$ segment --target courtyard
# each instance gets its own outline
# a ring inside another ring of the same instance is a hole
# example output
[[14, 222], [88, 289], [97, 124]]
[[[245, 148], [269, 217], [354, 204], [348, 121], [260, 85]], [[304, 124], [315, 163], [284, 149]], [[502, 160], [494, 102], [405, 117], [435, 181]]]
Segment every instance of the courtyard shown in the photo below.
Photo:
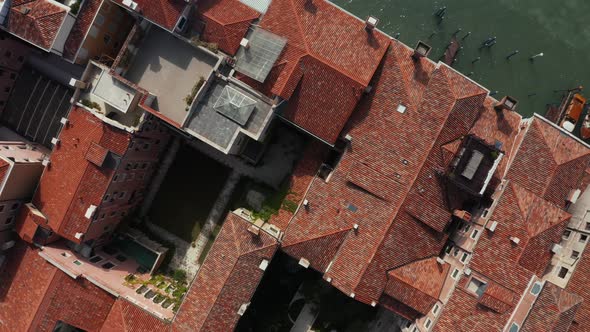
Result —
[[139, 50], [132, 61], [131, 66], [124, 77], [128, 80], [147, 90], [156, 97], [151, 106], [156, 111], [175, 122], [178, 126], [182, 126], [188, 114], [188, 103], [184, 100], [187, 96], [192, 94], [193, 88], [200, 82], [210, 76], [220, 58], [195, 47], [152, 24], [147, 34], [139, 46]]
[[184, 144], [180, 149], [158, 192], [148, 215], [151, 222], [188, 242], [194, 241], [197, 237], [226, 181], [231, 170]]

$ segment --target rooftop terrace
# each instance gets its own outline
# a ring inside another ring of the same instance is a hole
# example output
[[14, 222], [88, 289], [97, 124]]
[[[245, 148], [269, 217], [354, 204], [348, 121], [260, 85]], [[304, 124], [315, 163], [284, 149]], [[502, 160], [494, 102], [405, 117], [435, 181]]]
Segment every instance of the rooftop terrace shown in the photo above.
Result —
[[209, 89], [192, 111], [186, 125], [190, 133], [213, 145], [217, 148], [225, 152], [229, 150], [240, 132], [245, 134], [254, 139], [259, 139], [264, 132], [272, 116], [272, 109], [271, 105], [234, 82], [215, 79]]
[[129, 69], [124, 77], [157, 97], [150, 106], [151, 108], [173, 121], [178, 126], [182, 126], [187, 116], [187, 104], [184, 98], [190, 94], [196, 83], [202, 78], [206, 79], [210, 76], [218, 61], [218, 57], [204, 50], [194, 47], [188, 43], [177, 38], [168, 32], [152, 25], [133, 60]]

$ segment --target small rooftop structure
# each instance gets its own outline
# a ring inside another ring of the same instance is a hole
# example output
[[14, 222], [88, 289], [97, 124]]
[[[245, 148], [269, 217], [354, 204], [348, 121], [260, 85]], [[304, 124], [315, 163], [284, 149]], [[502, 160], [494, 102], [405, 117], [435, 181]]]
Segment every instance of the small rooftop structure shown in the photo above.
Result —
[[261, 28], [255, 28], [251, 35], [247, 38], [247, 46], [242, 45], [237, 54], [237, 59], [236, 70], [254, 79], [259, 82], [264, 82], [280, 55], [287, 42], [287, 40]]
[[272, 117], [273, 109], [267, 98], [256, 94], [242, 84], [231, 79], [227, 80], [216, 78], [199, 102], [194, 107], [186, 124], [186, 131], [225, 153], [229, 153], [237, 142], [241, 140], [240, 136], [247, 136], [254, 140], [262, 140]]
[[115, 77], [109, 74], [106, 70], [102, 70], [94, 79], [94, 84], [91, 91], [93, 95], [101, 99], [106, 103], [123, 113], [125, 113], [129, 110], [138, 94], [136, 90]]

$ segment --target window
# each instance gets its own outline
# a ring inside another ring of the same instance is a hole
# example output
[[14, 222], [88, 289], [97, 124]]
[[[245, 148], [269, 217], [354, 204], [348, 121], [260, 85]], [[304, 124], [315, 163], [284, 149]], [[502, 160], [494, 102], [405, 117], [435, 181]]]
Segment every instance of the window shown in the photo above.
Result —
[[451, 276], [452, 278], [456, 280], [459, 274], [459, 270], [456, 268], [455, 268], [452, 273]]
[[573, 250], [570, 257], [573, 259], [577, 259], [578, 258], [580, 253], [577, 251]]
[[427, 318], [425, 322], [425, 325], [426, 329], [430, 329], [430, 328], [432, 324], [432, 320], [429, 318]]
[[1, 213], [4, 209], [4, 205], [0, 205], [0, 211]]
[[116, 212], [114, 211], [113, 210], [110, 214], [110, 218], [111, 217], [115, 216]]
[[590, 222], [586, 222], [585, 230], [590, 230]]
[[103, 25], [105, 21], [105, 17], [103, 15], [99, 14], [98, 14], [95, 19], [95, 25], [100, 26], [102, 26]]
[[478, 230], [473, 230], [473, 231], [470, 237], [473, 239], [475, 239], [477, 236], [479, 232]]
[[106, 194], [104, 197], [103, 201], [106, 202], [108, 202], [110, 197], [109, 194]]
[[142, 169], [146, 169], [147, 167], [147, 163], [143, 163], [141, 167]]
[[88, 35], [91, 37], [96, 39], [98, 35], [99, 31], [98, 27], [92, 26], [89, 31]]
[[121, 192], [119, 195], [119, 199], [123, 199], [125, 197], [126, 193], [127, 192]]
[[76, 265], [81, 266], [82, 264], [83, 263], [78, 260], [74, 260], [73, 263]]
[[149, 150], [150, 146], [150, 145], [149, 143], [145, 143], [143, 146], [143, 150], [147, 150], [145, 151]]
[[119, 175], [115, 175], [113, 179], [113, 182], [117, 182], [119, 178]]
[[571, 233], [571, 231], [569, 230], [565, 230], [563, 233], [562, 238], [564, 239], [568, 239], [570, 237]]
[[563, 277], [564, 279], [569, 271], [567, 268], [563, 267], [561, 267], [558, 274], [558, 277], [563, 279]]
[[126, 170], [131, 170], [132, 166], [132, 164], [131, 163], [127, 163], [125, 169]]
[[13, 217], [8, 217], [5, 221], [5, 225], [11, 224], [13, 220]]
[[434, 315], [437, 315], [439, 311], [440, 307], [438, 304], [435, 304], [435, 305], [432, 311]]
[[580, 237], [579, 242], [584, 243], [587, 241], [588, 237], [588, 235], [582, 234]]
[[531, 289], [530, 293], [536, 296], [537, 295], [539, 294], [542, 288], [542, 284], [539, 282], [535, 282], [532, 288]]
[[11, 210], [13, 211], [17, 209], [18, 209], [19, 205], [19, 203], [14, 203], [13, 205], [12, 203]]
[[509, 332], [518, 332], [519, 330], [519, 325], [516, 323], [512, 323], [509, 329]]
[[463, 263], [465, 263], [469, 255], [467, 253], [463, 253], [460, 260]]
[[111, 40], [111, 36], [107, 34], [104, 34], [103, 39], [104, 44], [107, 45], [109, 44]]
[[482, 281], [475, 278], [472, 278], [467, 286], [467, 290], [472, 291], [470, 292], [477, 294], [479, 298], [484, 292], [487, 286], [487, 284]]
[[469, 231], [471, 227], [471, 225], [469, 224], [467, 224], [464, 229], [464, 232], [467, 232], [465, 233], [469, 232]]

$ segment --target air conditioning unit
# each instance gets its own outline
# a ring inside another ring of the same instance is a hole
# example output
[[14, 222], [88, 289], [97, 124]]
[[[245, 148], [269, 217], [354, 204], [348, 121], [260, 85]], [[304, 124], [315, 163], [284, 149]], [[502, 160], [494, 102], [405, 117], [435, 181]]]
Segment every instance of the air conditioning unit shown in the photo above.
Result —
[[263, 259], [259, 266], [260, 269], [264, 271], [265, 271], [269, 264], [269, 261], [265, 259]]
[[60, 121], [61, 124], [65, 126], [68, 125], [69, 121], [66, 117], [62, 117]]
[[248, 49], [250, 47], [250, 43], [248, 39], [246, 38], [242, 38], [240, 42], [240, 46], [246, 49]]
[[493, 222], [489, 222], [486, 226], [486, 227], [490, 232], [494, 232], [498, 224], [498, 222], [496, 221], [491, 221]]
[[470, 268], [465, 268], [464, 270], [464, 274], [467, 276], [471, 275], [471, 271], [472, 272]]
[[510, 241], [516, 245], [518, 245], [520, 243], [520, 239], [518, 237], [512, 236], [514, 237], [510, 237]]
[[256, 236], [259, 236], [260, 232], [260, 228], [259, 227], [255, 225], [250, 225], [247, 230], [252, 234]]
[[329, 284], [330, 283], [332, 282], [332, 278], [331, 277], [327, 277], [326, 280]]
[[92, 219], [93, 216], [97, 208], [98, 207], [94, 205], [90, 205], [87, 209], [85, 215], [86, 218], [88, 219]]
[[355, 298], [355, 293], [350, 293], [350, 295], [348, 295], [352, 298]]
[[562, 248], [563, 247], [559, 244], [553, 244], [551, 248], [551, 252], [555, 254], [559, 254], [561, 252]]
[[349, 143], [351, 143], [353, 138], [352, 137], [350, 134], [346, 134], [344, 139]]
[[376, 301], [372, 301], [371, 304], [372, 307], [375, 307], [377, 303]]
[[576, 190], [571, 190], [568, 195], [566, 201], [572, 204], [575, 204], [577, 201], [581, 193], [581, 190], [579, 189], [574, 189]]
[[50, 165], [51, 161], [50, 163], [50, 159], [47, 158], [42, 160], [42, 165], [46, 167]]
[[310, 262], [306, 259], [305, 258], [301, 258], [299, 261], [299, 265], [300, 265], [305, 268], [308, 268], [310, 266]]
[[355, 223], [353, 226], [353, 228], [355, 231], [359, 229], [359, 225]]
[[241, 316], [245, 313], [247, 309], [250, 304], [251, 303], [245, 303], [241, 305], [237, 313]]
[[79, 240], [85, 235], [83, 234], [85, 233], [77, 232], [74, 237]]
[[55, 146], [59, 145], [60, 141], [58, 138], [54, 137], [51, 139], [51, 143], [54, 147]]

